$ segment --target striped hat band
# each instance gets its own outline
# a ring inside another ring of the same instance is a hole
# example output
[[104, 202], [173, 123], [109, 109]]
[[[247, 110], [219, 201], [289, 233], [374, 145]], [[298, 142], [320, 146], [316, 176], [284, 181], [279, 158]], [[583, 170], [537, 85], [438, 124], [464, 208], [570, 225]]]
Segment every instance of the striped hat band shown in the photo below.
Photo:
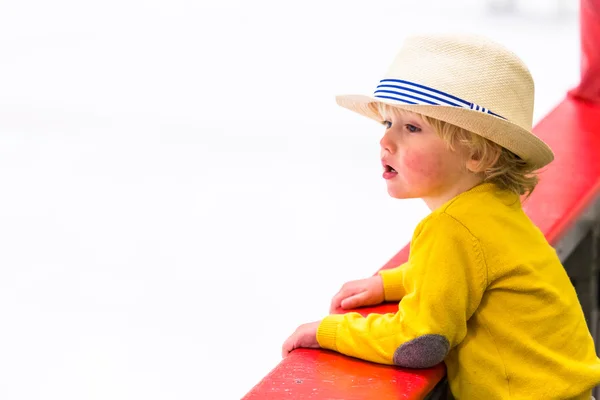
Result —
[[419, 84], [404, 80], [394, 79], [382, 79], [378, 85], [373, 97], [393, 100], [408, 104], [419, 105], [434, 105], [451, 106], [468, 109], [485, 113], [504, 119], [501, 115], [497, 114], [486, 108], [442, 91]]

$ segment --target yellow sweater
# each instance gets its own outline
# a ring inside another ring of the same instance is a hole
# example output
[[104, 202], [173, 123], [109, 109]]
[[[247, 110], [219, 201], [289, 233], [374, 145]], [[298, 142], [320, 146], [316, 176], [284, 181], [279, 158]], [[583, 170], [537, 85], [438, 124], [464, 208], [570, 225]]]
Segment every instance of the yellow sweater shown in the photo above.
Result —
[[318, 327], [317, 339], [321, 347], [373, 362], [420, 369], [445, 361], [451, 391], [456, 399], [590, 399], [592, 388], [600, 383], [600, 363], [576, 293], [554, 250], [522, 210], [518, 195], [497, 189], [493, 184], [484, 183], [454, 198], [425, 218], [417, 227], [414, 233], [408, 262], [396, 268], [379, 272], [383, 278], [386, 301], [400, 301], [397, 314], [372, 314], [365, 318], [357, 313], [327, 316]]

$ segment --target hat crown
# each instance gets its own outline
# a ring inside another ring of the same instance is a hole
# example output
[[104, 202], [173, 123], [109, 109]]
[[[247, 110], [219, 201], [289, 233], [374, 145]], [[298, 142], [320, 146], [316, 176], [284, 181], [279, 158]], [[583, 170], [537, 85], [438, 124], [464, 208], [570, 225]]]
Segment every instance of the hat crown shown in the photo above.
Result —
[[409, 81], [441, 91], [479, 105], [488, 109], [525, 129], [530, 130], [532, 126], [534, 101], [534, 84], [531, 74], [521, 59], [499, 44], [482, 37], [470, 35], [429, 35], [425, 36], [412, 36], [407, 39], [388, 70], [385, 79], [399, 79]]

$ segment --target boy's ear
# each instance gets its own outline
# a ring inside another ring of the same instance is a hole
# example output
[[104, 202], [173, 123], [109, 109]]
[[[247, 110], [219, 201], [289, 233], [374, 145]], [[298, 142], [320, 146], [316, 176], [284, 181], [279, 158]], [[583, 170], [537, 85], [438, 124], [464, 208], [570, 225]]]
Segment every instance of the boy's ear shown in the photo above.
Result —
[[474, 173], [480, 173], [484, 172], [489, 169], [495, 167], [499, 160], [502, 153], [502, 149], [498, 146], [488, 147], [483, 149], [483, 151], [477, 151], [472, 154], [469, 158], [466, 163], [466, 168], [470, 171]]
[[482, 161], [474, 158], [469, 158], [466, 163], [466, 167], [468, 171], [475, 173], [479, 173], [486, 169], [481, 167]]

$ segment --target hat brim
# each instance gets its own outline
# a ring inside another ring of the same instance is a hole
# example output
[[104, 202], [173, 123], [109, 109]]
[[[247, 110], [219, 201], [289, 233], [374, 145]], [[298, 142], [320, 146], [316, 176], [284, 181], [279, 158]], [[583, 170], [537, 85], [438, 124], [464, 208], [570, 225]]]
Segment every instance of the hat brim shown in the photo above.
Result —
[[511, 151], [520, 157], [535, 169], [541, 168], [553, 161], [554, 155], [549, 146], [536, 136], [532, 132], [506, 120], [493, 115], [473, 110], [450, 106], [430, 105], [414, 105], [402, 103], [397, 101], [361, 95], [341, 95], [336, 97], [336, 102], [343, 107], [379, 122], [383, 122], [382, 118], [371, 104], [382, 103], [401, 109], [417, 113], [452, 124], [472, 132], [488, 139]]

